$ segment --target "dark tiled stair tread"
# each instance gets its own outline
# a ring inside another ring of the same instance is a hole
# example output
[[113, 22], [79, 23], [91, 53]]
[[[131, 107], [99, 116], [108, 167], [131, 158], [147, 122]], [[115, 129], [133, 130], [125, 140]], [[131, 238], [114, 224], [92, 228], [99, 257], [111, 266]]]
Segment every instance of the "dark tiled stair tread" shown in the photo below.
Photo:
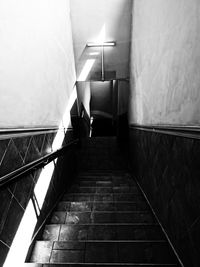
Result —
[[89, 224], [98, 223], [143, 223], [141, 222], [147, 223], [151, 223], [155, 222], [155, 218], [149, 213], [145, 212], [118, 212], [114, 211], [110, 212], [106, 211], [106, 212], [101, 211], [85, 212], [63, 212], [59, 211], [61, 212], [54, 212], [51, 218], [50, 223], [53, 224], [78, 224], [91, 223]]
[[110, 267], [108, 266], [116, 267], [120, 266], [125, 267], [123, 266], [138, 267], [176, 267], [180, 265], [174, 264], [140, 264], [128, 263], [130, 264], [119, 263], [115, 263], [111, 264], [111, 263], [106, 264], [98, 263], [100, 264], [92, 263], [78, 263], [80, 264], [75, 263], [71, 263], [59, 264], [61, 263], [55, 264], [50, 264], [52, 263], [44, 264], [35, 264], [27, 263], [22, 267], [83, 267], [81, 266], [88, 267], [94, 266], [101, 267]]
[[55, 241], [59, 241], [88, 240], [157, 240], [164, 239], [163, 233], [158, 225], [154, 224], [93, 224], [95, 225], [87, 224], [82, 225], [56, 224], [52, 224], [50, 225], [46, 225], [43, 234], [43, 240]]
[[62, 200], [65, 201], [77, 202], [82, 200], [83, 199], [90, 201], [118, 201], [123, 202], [121, 201], [130, 202], [135, 202], [139, 203], [141, 201], [142, 203], [142, 201], [146, 203], [143, 198], [142, 196], [139, 196], [133, 193], [120, 193], [116, 194], [112, 193], [71, 193], [63, 196]]
[[[173, 263], [174, 259], [174, 254], [170, 251], [168, 243], [162, 241], [156, 242], [53, 242], [46, 242], [47, 244], [44, 243], [44, 241], [38, 241], [33, 252], [31, 261], [34, 262], [45, 263], [50, 262], [54, 263], [71, 262], [94, 263], [92, 262], [107, 263], [133, 263], [131, 262], [138, 263]], [[46, 253], [47, 248], [49, 249], [46, 257], [41, 257], [41, 251], [45, 250]]]
[[69, 193], [85, 193], [83, 192], [88, 193], [112, 193], [116, 194], [131, 193], [131, 194], [133, 193], [137, 195], [141, 195], [141, 193], [137, 187], [125, 186], [97, 186], [77, 186], [77, 185], [72, 187], [66, 192]]
[[[150, 210], [148, 205], [143, 201], [136, 201], [132, 202], [124, 201], [112, 201], [114, 200], [108, 201], [103, 201], [103, 197], [101, 202], [101, 198], [97, 201], [92, 200], [91, 198], [86, 196], [82, 196], [81, 198], [80, 196], [80, 201], [61, 201], [57, 206], [55, 210], [58, 211], [70, 211], [71, 207], [75, 205], [71, 205], [72, 202], [77, 203], [77, 207], [83, 203], [88, 204], [88, 205], [91, 209], [91, 211], [117, 211], [121, 212], [136, 211], [141, 212], [148, 211]], [[84, 201], [84, 197], [86, 199], [87, 197], [87, 201]]]

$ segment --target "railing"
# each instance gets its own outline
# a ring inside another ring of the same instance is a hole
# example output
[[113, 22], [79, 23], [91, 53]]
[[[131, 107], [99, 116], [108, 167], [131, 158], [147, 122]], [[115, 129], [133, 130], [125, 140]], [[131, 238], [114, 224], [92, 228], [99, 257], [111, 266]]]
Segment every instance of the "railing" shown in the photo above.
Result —
[[24, 175], [33, 171], [35, 171], [40, 168], [43, 167], [52, 161], [56, 158], [57, 158], [65, 152], [66, 150], [75, 145], [78, 143], [78, 139], [77, 139], [73, 141], [68, 143], [68, 144], [53, 152], [27, 164], [0, 178], [0, 187], [1, 187], [9, 183], [14, 181], [23, 175]]
[[174, 135], [174, 136], [190, 138], [195, 139], [200, 139], [200, 127], [198, 126], [191, 126], [173, 125], [146, 125], [133, 124], [129, 125], [129, 128], [134, 130], [134, 129], [143, 131], [157, 133], [170, 135]]

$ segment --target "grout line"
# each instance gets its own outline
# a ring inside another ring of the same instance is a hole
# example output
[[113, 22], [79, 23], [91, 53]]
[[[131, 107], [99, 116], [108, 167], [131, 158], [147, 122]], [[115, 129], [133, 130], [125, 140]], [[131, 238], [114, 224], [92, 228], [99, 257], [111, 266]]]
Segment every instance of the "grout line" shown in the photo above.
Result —
[[6, 154], [11, 142], [11, 139], [10, 139], [5, 149], [0, 161], [0, 167], [4, 159]]
[[[92, 226], [90, 227], [95, 226], [130, 226], [147, 227], [156, 227], [160, 225], [157, 223], [94, 223], [90, 224], [92, 223], [85, 223], [81, 224], [83, 223], [77, 224], [53, 224], [51, 223], [46, 225], [52, 225], [69, 226], [77, 227], [82, 226]], [[59, 230], [59, 234], [60, 236], [60, 232]]]
[[[75, 266], [79, 265], [88, 266], [107, 266], [128, 266], [135, 267], [133, 266], [139, 267], [137, 266], [150, 267], [155, 266], [159, 267], [163, 266], [164, 267], [174, 267], [178, 266], [177, 264], [169, 263], [170, 264], [156, 263], [126, 263], [120, 262], [122, 263], [117, 263], [113, 262], [113, 263], [100, 262], [96, 263], [86, 262], [65, 262], [59, 263], [61, 262], [54, 262], [56, 263], [51, 263], [53, 264], [52, 266], [62, 265], [63, 266]], [[47, 263], [42, 263], [45, 264], [49, 264]]]
[[50, 264], [52, 255], [54, 244], [55, 241], [52, 242], [52, 247], [49, 259], [48, 264], [49, 262]]
[[28, 144], [24, 157], [24, 162], [26, 162], [26, 159], [29, 149], [30, 148], [33, 137], [34, 136], [30, 136], [30, 140], [29, 140]]
[[[75, 201], [63, 200], [59, 201], [61, 202], [65, 202], [69, 203], [73, 202], [80, 203], [92, 203], [96, 204], [94, 203], [101, 204], [109, 204], [113, 203], [114, 205], [114, 203], [119, 204], [140, 204], [141, 201], [136, 202], [135, 200], [135, 202], [131, 201], [113, 201], [115, 200], [111, 201], [94, 201], [96, 200], [92, 201], [87, 201], [89, 200], [83, 201]], [[147, 203], [144, 201], [143, 201], [143, 202]]]
[[[53, 241], [53, 243], [57, 242], [70, 243], [101, 243], [166, 243], [167, 245], [167, 241], [162, 239], [155, 240], [149, 239], [151, 240], [146, 239], [142, 240], [122, 240], [124, 239], [118, 240], [96, 240], [90, 239], [87, 239], [83, 240], [74, 240], [58, 241]], [[60, 249], [56, 248], [58, 249], [52, 249], [55, 250], [74, 250], [72, 249]], [[39, 240], [37, 242], [42, 242], [45, 240]], [[48, 239], [47, 242], [49, 242]], [[84, 249], [79, 249], [82, 250]]]
[[63, 211], [56, 210], [53, 212], [60, 212], [64, 213], [62, 212], [67, 213], [65, 212], [74, 213], [115, 213], [113, 214], [117, 213], [122, 214], [120, 213], [125, 213], [140, 214], [151, 214], [153, 217], [152, 213], [149, 213], [150, 209], [148, 212], [148, 210], [140, 211], [129, 211], [131, 210], [123, 211], [125, 210], [121, 211], [117, 211], [113, 210], [109, 211], [99, 210], [101, 211], [96, 210], [88, 211], [69, 211], [61, 210]]
[[[18, 204], [23, 210], [24, 212], [25, 210], [25, 209], [21, 204], [17, 198], [15, 196], [10, 189], [9, 187], [8, 190], [12, 196], [12, 199], [16, 199], [15, 200]], [[17, 185], [15, 185], [15, 189], [13, 190], [15, 190]]]
[[3, 241], [1, 239], [0, 242], [8, 248], [10, 249], [10, 246]]

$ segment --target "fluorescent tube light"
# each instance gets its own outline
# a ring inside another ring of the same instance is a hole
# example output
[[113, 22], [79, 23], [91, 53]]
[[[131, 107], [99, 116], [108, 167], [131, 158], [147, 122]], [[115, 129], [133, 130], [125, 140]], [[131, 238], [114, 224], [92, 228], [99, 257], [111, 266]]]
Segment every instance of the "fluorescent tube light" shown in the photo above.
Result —
[[88, 47], [96, 47], [105, 46], [103, 47], [112, 46], [116, 46], [116, 42], [99, 42], [95, 43], [96, 42], [92, 43], [88, 43], [87, 46]]

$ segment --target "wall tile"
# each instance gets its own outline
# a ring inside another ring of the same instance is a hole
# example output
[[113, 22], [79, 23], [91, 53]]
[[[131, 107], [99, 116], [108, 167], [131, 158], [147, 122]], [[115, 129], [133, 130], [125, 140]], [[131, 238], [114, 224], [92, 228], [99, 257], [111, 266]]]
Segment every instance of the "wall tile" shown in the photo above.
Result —
[[34, 183], [33, 180], [32, 174], [30, 174], [18, 180], [16, 184], [16, 188], [14, 192], [14, 196], [21, 206], [25, 209], [28, 202], [31, 196], [32, 191]]
[[200, 266], [199, 248], [200, 236], [198, 232], [200, 228], [200, 223], [193, 228], [194, 222], [199, 218], [200, 214], [200, 141], [196, 139], [192, 139], [168, 135], [137, 130], [130, 130], [130, 144], [131, 166], [135, 174], [146, 193], [157, 214], [167, 231], [184, 262], [187, 267]]
[[47, 134], [41, 134], [39, 135], [35, 135], [34, 138], [35, 142], [37, 145], [38, 149], [40, 152], [41, 154], [42, 152], [43, 144], [45, 139], [45, 135]]
[[[6, 186], [0, 188], [0, 239], [1, 240], [10, 246], [20, 222], [24, 212], [24, 210], [30, 198], [42, 169], [39, 169], [33, 173], [25, 176], [14, 182]], [[21, 137], [13, 138], [15, 139], [0, 140], [0, 163], [2, 161], [0, 168], [0, 176], [7, 174], [23, 165], [39, 158], [48, 153], [47, 148], [50, 147], [56, 133], [51, 133], [47, 134], [42, 134], [31, 136]], [[51, 183], [44, 205], [40, 220], [38, 222], [38, 228], [53, 204], [59, 196], [61, 191], [65, 190], [66, 178], [71, 176], [73, 169], [73, 164], [74, 158], [71, 154], [71, 151], [57, 161], [58, 166], [55, 171]], [[0, 267], [2, 266], [8, 251], [8, 249], [0, 240]], [[68, 140], [67, 136], [65, 140]]]
[[0, 241], [0, 256], [1, 254], [0, 259], [0, 266], [3, 266], [3, 264], [6, 258], [7, 254], [9, 250], [9, 249], [6, 245], [1, 242], [1, 239]]
[[0, 191], [0, 212], [1, 216], [0, 223], [0, 234], [3, 228], [7, 217], [11, 202], [12, 196], [12, 195], [8, 190], [7, 188], [2, 188]]
[[7, 217], [5, 222], [4, 227], [1, 233], [0, 234], [0, 240], [1, 240], [9, 246], [11, 246], [12, 241], [18, 228], [20, 222], [23, 215], [24, 211], [17, 201], [13, 198], [12, 198]]
[[41, 154], [38, 148], [36, 142], [35, 144], [35, 140], [33, 136], [30, 141], [29, 149], [28, 149], [25, 159], [25, 163], [28, 163], [33, 161], [39, 158], [40, 156], [41, 158]]
[[11, 140], [7, 148], [6, 153], [1, 165], [0, 172], [0, 177], [5, 175], [18, 168], [22, 166], [23, 164], [22, 158], [20, 157], [19, 152], [15, 145], [13, 141]]
[[31, 137], [29, 136], [25, 137], [22, 137], [24, 138], [18, 137], [19, 138], [14, 138], [13, 141], [18, 151], [21, 156], [22, 159], [24, 160], [26, 154], [29, 148]]
[[10, 139], [6, 139], [8, 140], [0, 140], [0, 163], [1, 163], [5, 154], [7, 147], [9, 143]]

